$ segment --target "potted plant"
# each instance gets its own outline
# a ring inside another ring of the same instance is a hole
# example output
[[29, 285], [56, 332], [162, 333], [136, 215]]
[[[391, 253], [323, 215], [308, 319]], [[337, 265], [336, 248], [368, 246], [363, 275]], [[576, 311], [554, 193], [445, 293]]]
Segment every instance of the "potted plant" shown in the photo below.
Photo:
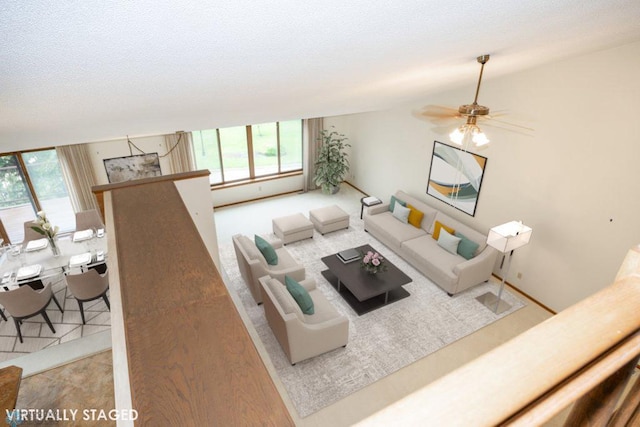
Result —
[[334, 194], [339, 191], [340, 185], [349, 169], [349, 164], [345, 150], [346, 147], [350, 147], [350, 144], [346, 143], [347, 138], [343, 135], [334, 130], [330, 132], [323, 129], [320, 133], [316, 162], [315, 163], [315, 172], [314, 181], [316, 185], [320, 186], [325, 194]]

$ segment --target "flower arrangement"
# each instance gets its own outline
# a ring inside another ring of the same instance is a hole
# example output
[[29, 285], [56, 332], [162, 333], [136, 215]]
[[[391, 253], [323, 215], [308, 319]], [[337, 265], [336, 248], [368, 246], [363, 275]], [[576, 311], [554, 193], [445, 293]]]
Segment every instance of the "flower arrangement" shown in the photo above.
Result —
[[49, 221], [44, 211], [40, 211], [36, 213], [37, 217], [35, 221], [32, 222], [36, 225], [30, 227], [35, 231], [47, 238], [51, 246], [52, 250], [54, 254], [58, 254], [58, 250], [54, 238], [57, 234], [59, 230], [59, 226], [53, 226]]
[[361, 261], [361, 268], [365, 270], [368, 274], [376, 274], [387, 270], [387, 266], [384, 262], [384, 258], [380, 254], [376, 252], [368, 251], [363, 257]]

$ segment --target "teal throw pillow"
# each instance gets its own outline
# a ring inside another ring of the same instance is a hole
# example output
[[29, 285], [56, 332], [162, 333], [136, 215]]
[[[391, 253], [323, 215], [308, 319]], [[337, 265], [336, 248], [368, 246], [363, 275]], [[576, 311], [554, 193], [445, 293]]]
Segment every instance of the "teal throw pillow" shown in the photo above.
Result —
[[396, 202], [405, 207], [407, 206], [406, 202], [396, 198], [395, 196], [391, 196], [390, 202], [389, 205], [389, 211], [393, 213], [394, 212], [395, 204]]
[[278, 257], [276, 252], [272, 245], [263, 238], [255, 234], [254, 240], [257, 247], [260, 251], [269, 265], [278, 265]]
[[457, 254], [457, 248], [461, 239], [461, 238], [454, 236], [445, 230], [441, 229], [437, 243], [440, 246], [449, 252], [455, 255]]
[[287, 289], [292, 296], [295, 300], [304, 314], [310, 315], [314, 314], [314, 303], [307, 290], [295, 280], [286, 275], [285, 276], [285, 285]]
[[455, 236], [461, 238], [457, 249], [457, 253], [463, 257], [468, 260], [472, 258], [479, 247], [479, 244], [469, 239], [465, 236], [459, 232], [455, 232]]

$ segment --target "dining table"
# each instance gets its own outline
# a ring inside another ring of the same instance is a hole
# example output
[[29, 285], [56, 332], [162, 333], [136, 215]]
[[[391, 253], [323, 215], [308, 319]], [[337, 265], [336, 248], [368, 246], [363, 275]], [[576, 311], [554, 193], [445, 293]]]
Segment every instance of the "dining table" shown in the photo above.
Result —
[[55, 243], [57, 251], [53, 250], [49, 241], [45, 238], [22, 244], [5, 246], [0, 257], [0, 292], [8, 291], [27, 284], [36, 289], [43, 287], [42, 281], [59, 275], [84, 271], [89, 268], [99, 268], [107, 262], [107, 241], [104, 229], [96, 230], [81, 230], [64, 235], [56, 236]]

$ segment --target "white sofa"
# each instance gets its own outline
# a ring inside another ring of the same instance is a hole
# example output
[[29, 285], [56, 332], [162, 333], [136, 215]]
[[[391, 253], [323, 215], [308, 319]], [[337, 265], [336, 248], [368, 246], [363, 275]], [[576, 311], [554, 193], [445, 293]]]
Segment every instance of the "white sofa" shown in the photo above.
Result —
[[[368, 208], [364, 220], [365, 230], [397, 253], [418, 270], [451, 295], [456, 294], [488, 280], [491, 276], [498, 252], [486, 244], [486, 236], [402, 191], [397, 191], [394, 196], [424, 213], [420, 228], [400, 221], [392, 215], [388, 203], [379, 204]], [[432, 236], [436, 220], [452, 228], [479, 245], [473, 257], [468, 260], [458, 254], [453, 254], [442, 248]]]
[[254, 241], [243, 235], [238, 234], [231, 237], [234, 247], [239, 268], [241, 275], [248, 287], [256, 303], [260, 305], [263, 301], [261, 289], [259, 282], [259, 278], [263, 276], [268, 275], [284, 282], [284, 276], [287, 275], [297, 281], [302, 281], [305, 277], [305, 268], [295, 260], [283, 246], [282, 241], [277, 238], [270, 242], [278, 257], [278, 261], [277, 265], [269, 265], [260, 251], [256, 246]]
[[285, 286], [281, 281], [266, 276], [259, 279], [264, 297], [264, 310], [269, 325], [291, 364], [304, 360], [347, 345], [348, 340], [349, 322], [347, 317], [339, 313], [316, 287], [315, 279], [309, 278], [299, 282], [308, 292], [314, 304], [314, 314], [310, 315], [304, 314]]

